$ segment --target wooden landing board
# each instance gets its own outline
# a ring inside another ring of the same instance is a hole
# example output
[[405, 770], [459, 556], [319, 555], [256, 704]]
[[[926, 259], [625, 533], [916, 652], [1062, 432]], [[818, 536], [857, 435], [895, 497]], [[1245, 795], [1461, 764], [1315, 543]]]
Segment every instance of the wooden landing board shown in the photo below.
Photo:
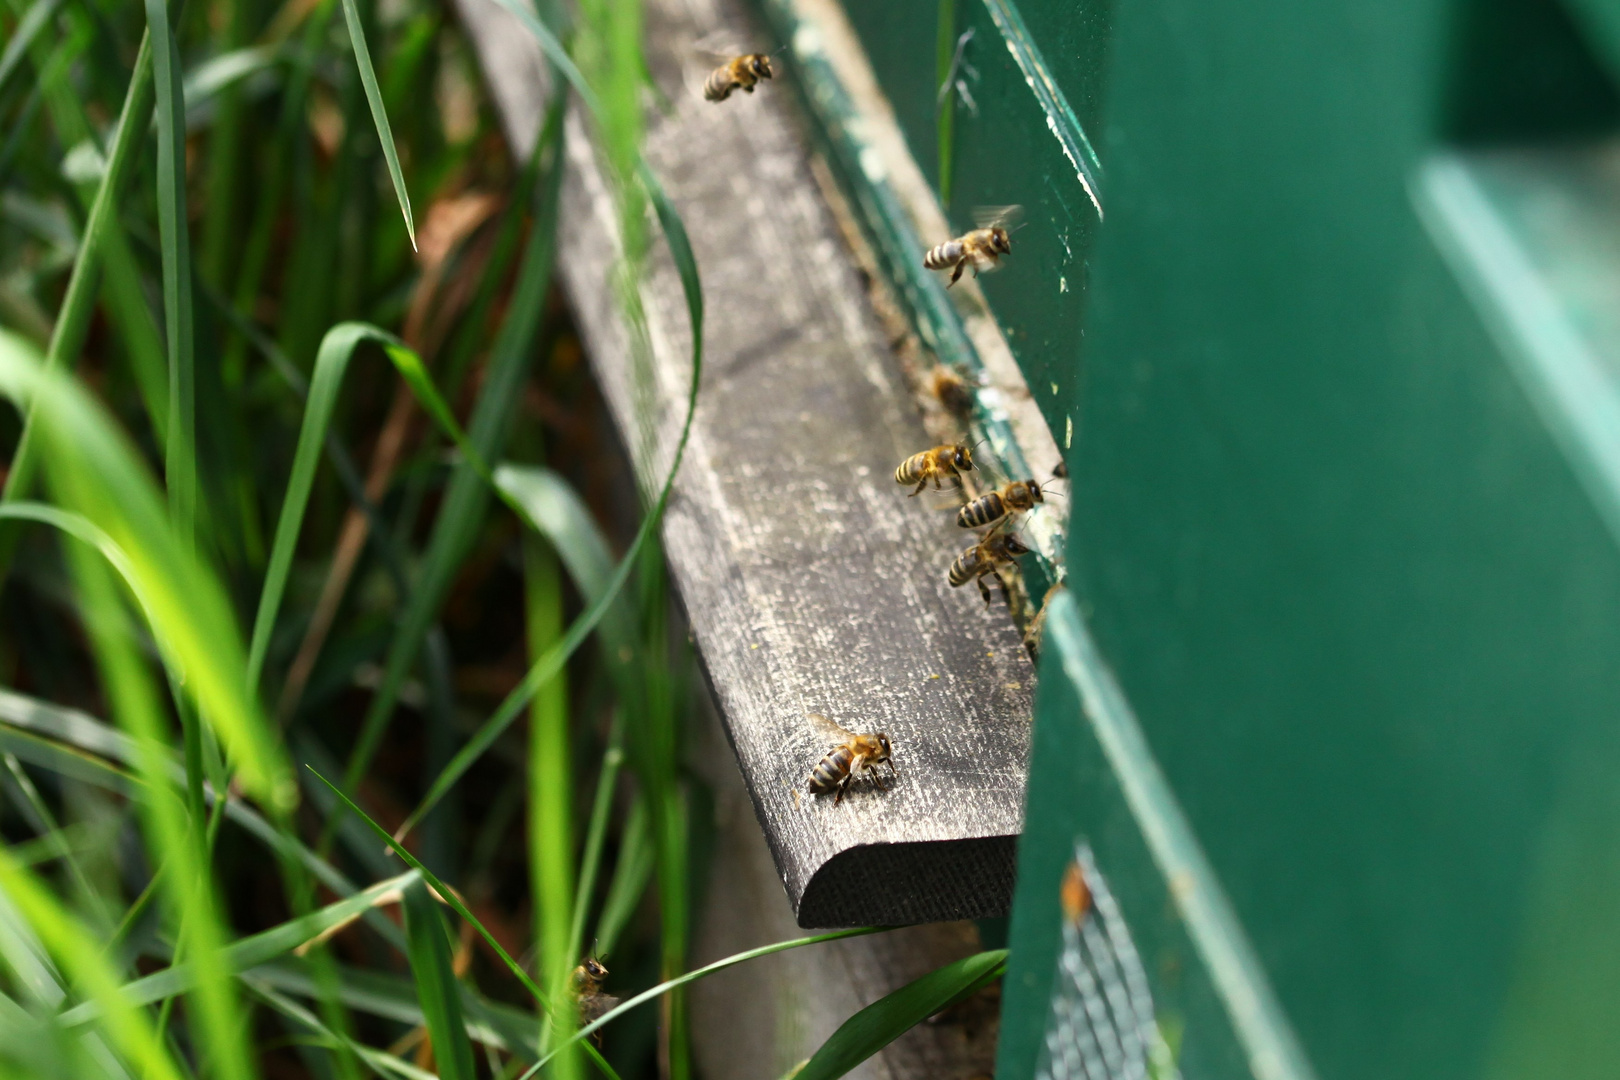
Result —
[[[664, 523], [665, 548], [726, 730], [797, 920], [804, 927], [915, 923], [1004, 913], [1011, 893], [1015, 836], [1020, 832], [1031, 724], [1033, 669], [1000, 598], [988, 611], [974, 588], [951, 589], [945, 571], [971, 539], [931, 495], [910, 499], [891, 475], [903, 457], [932, 444], [812, 173], [788, 90], [780, 81], [716, 105], [702, 100], [700, 86], [712, 65], [696, 43], [719, 30], [763, 46], [763, 32], [730, 0], [646, 0], [649, 64], [672, 106], [667, 114], [649, 109], [646, 153], [686, 221], [700, 265], [707, 304], [706, 367], [692, 441]], [[600, 382], [646, 487], [662, 476], [675, 441], [687, 387], [689, 328], [678, 280], [661, 244], [655, 247], [643, 288], [650, 356], [634, 359], [612, 286], [617, 214], [578, 114], [569, 124], [560, 268]], [[522, 25], [492, 0], [458, 0], [509, 134], [520, 154], [532, 147], [544, 98], [539, 54]], [[885, 731], [893, 741], [900, 777], [887, 791], [857, 790], [839, 806], [804, 792], [808, 773], [828, 748], [803, 717], [818, 711], [857, 731]]]

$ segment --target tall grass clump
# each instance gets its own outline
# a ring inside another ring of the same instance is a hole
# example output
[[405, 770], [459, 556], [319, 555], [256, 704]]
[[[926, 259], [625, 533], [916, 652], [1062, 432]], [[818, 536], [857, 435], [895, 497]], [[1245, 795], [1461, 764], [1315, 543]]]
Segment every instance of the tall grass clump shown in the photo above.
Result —
[[[702, 343], [703, 302], [697, 267], [676, 209], [640, 155], [644, 81], [639, 4], [586, 0], [568, 29], [554, 13], [507, 0], [545, 49], [556, 91], [532, 156], [511, 159], [449, 7], [426, 0], [0, 0], [0, 397], [0, 446], [7, 447], [0, 544], [0, 1076], [165, 1078], [690, 1075], [683, 985], [704, 974], [814, 937], [686, 970], [696, 848], [709, 827], [681, 751], [694, 682], [683, 635], [675, 634], [656, 529], [685, 445], [702, 366], [696, 345], [678, 440], [660, 447], [645, 386], [640, 487], [614, 440], [553, 278], [566, 106], [582, 108], [619, 196], [625, 252], [615, 285], [629, 326], [640, 327], [639, 280], [651, 244], [667, 243], [686, 290], [693, 342]], [[812, 1064], [832, 1076], [996, 964], [993, 958], [880, 1009]], [[592, 951], [607, 963], [622, 1006], [581, 1028], [571, 972]]]

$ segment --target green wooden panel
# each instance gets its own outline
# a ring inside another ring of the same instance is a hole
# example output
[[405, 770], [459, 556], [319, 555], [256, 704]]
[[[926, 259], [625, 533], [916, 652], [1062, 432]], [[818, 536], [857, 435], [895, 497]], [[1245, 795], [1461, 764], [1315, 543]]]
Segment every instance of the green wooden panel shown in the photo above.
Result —
[[[1601, 1077], [1620, 1074], [1620, 686], [1620, 401], [1614, 321], [1616, 166], [1612, 46], [1592, 5], [1376, 0], [1298, 6], [1274, 0], [1150, 0], [1116, 11], [1104, 143], [1107, 219], [1086, 318], [1080, 417], [1072, 459], [1071, 640], [1095, 642], [1090, 662], [1112, 680], [1209, 878], [1187, 879], [1231, 918], [1200, 923], [1172, 887], [1141, 804], [1112, 794], [1104, 719], [1075, 703], [1076, 676], [1047, 651], [1004, 1022], [1001, 1076], [1033, 1075], [1053, 976], [1058, 874], [1077, 838], [1086, 839], [1135, 933], [1162, 1018], [1178, 1017], [1183, 1075], [1457, 1078]], [[1293, 1068], [1259, 1053], [1242, 989], [1272, 990], [1310, 1064]], [[1212, 944], [1230, 931], [1256, 966], [1211, 964]]]
[[[1105, 186], [1096, 163], [1071, 159], [984, 0], [955, 0], [950, 16], [956, 33], [974, 31], [963, 57], [977, 75], [966, 78], [977, 112], [954, 102], [954, 180], [946, 208], [952, 224], [966, 231], [976, 206], [1020, 204], [1027, 214], [1004, 270], [980, 279], [987, 297], [1060, 445], [1064, 444], [1077, 414], [1076, 380], [1071, 376], [1099, 210], [1081, 177], [1081, 166], [1090, 171], [1092, 186]], [[897, 0], [891, 3], [847, 3], [845, 7], [918, 162], [938, 191], [939, 175], [936, 41], [941, 9], [938, 0]], [[1089, 132], [1100, 116], [1108, 5], [1013, 4], [1011, 0], [990, 0], [994, 7], [1026, 26], [1028, 41], [1074, 116], [1081, 142], [1095, 140]]]

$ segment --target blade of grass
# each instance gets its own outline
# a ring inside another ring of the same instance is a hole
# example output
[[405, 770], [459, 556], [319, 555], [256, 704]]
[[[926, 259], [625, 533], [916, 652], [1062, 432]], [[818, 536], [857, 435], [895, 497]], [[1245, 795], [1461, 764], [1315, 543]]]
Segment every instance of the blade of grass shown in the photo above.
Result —
[[[79, 250], [45, 356], [46, 369], [53, 371], [75, 360], [82, 349], [92, 313], [103, 248], [110, 230], [116, 227], [118, 201], [133, 174], [145, 128], [145, 118], [153, 103], [152, 50], [149, 34], [143, 37], [119, 119], [118, 131], [80, 242]], [[37, 468], [33, 410], [30, 405], [0, 500], [7, 501], [27, 496]], [[6, 577], [15, 548], [15, 532], [0, 529], [0, 582]]]
[[298, 795], [277, 742], [270, 737], [256, 700], [245, 692], [242, 676], [246, 660], [230, 606], [214, 570], [182, 546], [170, 527], [153, 484], [138, 456], [101, 405], [68, 376], [42, 368], [31, 345], [0, 329], [0, 392], [29, 409], [49, 455], [53, 488], [62, 507], [81, 514], [105, 533], [127, 554], [157, 640], [167, 651], [166, 659], [183, 678], [186, 692], [199, 706], [233, 754], [244, 789], [279, 811], [290, 809]]
[[622, 720], [615, 714], [603, 759], [581, 859], [569, 937], [568, 956], [581, 956], [584, 951], [584, 929], [593, 897], [619, 772], [625, 759], [622, 744]]
[[[532, 701], [529, 740], [529, 862], [539, 956], [537, 967], [552, 995], [553, 1037], [566, 1037], [577, 1024], [568, 992], [569, 972], [578, 959], [568, 952], [573, 882], [573, 834], [571, 817], [573, 760], [570, 749], [568, 688], [564, 677], [552, 680]], [[563, 622], [561, 577], [556, 552], [540, 538], [528, 537], [523, 545], [527, 633], [530, 656], [539, 656], [561, 635]], [[575, 1080], [583, 1074], [577, 1053], [566, 1053], [558, 1059], [552, 1075], [562, 1080]]]
[[270, 1007], [320, 1037], [323, 1045], [329, 1048], [345, 1050], [362, 1060], [380, 1075], [388, 1073], [412, 1080], [436, 1080], [435, 1074], [415, 1067], [393, 1055], [373, 1049], [334, 1031], [297, 1003], [277, 992], [261, 980], [245, 976], [241, 981], [251, 994]]
[[396, 195], [413, 249], [417, 247], [410, 201], [390, 126], [365, 38], [359, 13], [354, 0], [341, 0], [348, 32], [361, 81]]
[[[169, 23], [167, 0], [145, 0], [148, 39], [152, 42], [158, 140], [157, 189], [166, 338], [169, 363], [169, 385], [165, 471], [171, 518], [182, 549], [189, 552], [195, 542], [197, 482], [196, 471], [194, 333], [186, 188], [185, 110], [177, 45]], [[205, 813], [203, 794], [203, 739], [198, 718], [182, 697], [176, 701], [185, 749], [187, 776], [187, 803], [198, 843], [203, 842]]]
[[25, 51], [59, 6], [60, 0], [36, 0], [19, 22], [0, 56], [0, 91], [3, 91], [9, 78], [19, 66]]
[[169, 361], [169, 419], [166, 455], [166, 474], [172, 514], [183, 543], [190, 544], [194, 528], [196, 489], [195, 402], [191, 258], [187, 219], [185, 139], [185, 107], [177, 46], [168, 19], [167, 0], [145, 0], [149, 39], [152, 43], [158, 137], [157, 186], [165, 323]]
[[[415, 871], [464, 919], [472, 925], [543, 1008], [549, 998], [521, 966], [508, 954], [498, 941], [466, 907], [455, 892], [449, 889], [398, 841], [366, 814], [334, 784], [317, 773], [319, 777], [347, 807], [349, 811], [360, 817], [411, 869]], [[810, 944], [878, 932], [887, 928], [856, 928], [774, 944], [737, 954], [661, 984], [621, 1004], [570, 1036], [567, 1042], [577, 1044], [613, 1018], [670, 990], [751, 959]], [[612, 1077], [612, 1070], [588, 1042], [582, 1046], [598, 1067]], [[528, 1077], [549, 1064], [558, 1051], [554, 1048], [522, 1076]]]
[[[584, 1039], [625, 1013], [674, 990], [726, 969], [765, 956], [805, 946], [886, 931], [884, 926], [840, 930], [771, 944], [735, 954], [661, 983], [626, 1000], [582, 1028], [571, 1037], [574, 1043]], [[561, 1048], [557, 1047], [519, 1078], [525, 1080], [550, 1064], [552, 1058]]]
[[16, 864], [4, 847], [0, 847], [0, 890], [18, 908], [73, 979], [75, 985], [99, 1008], [104, 1031], [124, 1056], [139, 1068], [141, 1074], [154, 1080], [181, 1080], [181, 1075], [164, 1050], [145, 1015], [123, 996], [114, 972], [98, 950], [96, 936], [56, 901], [36, 877]]
[[597, 925], [594, 946], [604, 956], [612, 954], [622, 931], [629, 922], [645, 891], [654, 868], [655, 854], [650, 835], [649, 820], [645, 798], [638, 793], [631, 807], [620, 841], [617, 859]]
[[61, 826], [14, 754], [6, 753], [2, 756], [13, 786], [20, 796], [20, 805], [30, 817], [36, 819], [36, 826], [43, 839], [54, 844], [57, 856], [67, 869], [84, 908], [99, 921], [98, 931], [112, 924], [102, 898], [91, 884], [72, 847], [66, 840], [66, 831]]
[[[615, 594], [635, 564], [635, 557], [660, 521], [689, 440], [702, 373], [703, 297], [697, 265], [683, 222], [657, 177], [643, 160], [637, 162], [637, 177], [655, 211], [682, 284], [692, 336], [692, 362], [686, 414], [668, 473], [610, 587]], [[402, 830], [402, 834], [426, 812], [515, 719], [534, 692], [559, 670], [564, 662], [600, 618], [606, 604], [601, 601], [581, 616], [557, 645], [531, 667], [524, 680], [446, 768]], [[593, 114], [600, 115], [595, 96], [559, 42], [531, 11], [511, 0], [496, 0], [518, 17], [537, 39], [543, 51]]]
[[[219, 950], [213, 962], [230, 975], [240, 974], [289, 953], [334, 926], [340, 925], [398, 893], [418, 880], [417, 872], [409, 870], [401, 874], [374, 884], [353, 895], [261, 932], [239, 940]], [[187, 992], [196, 985], [199, 977], [195, 959], [159, 971], [124, 984], [120, 992], [128, 1005], [144, 1005]], [[99, 1002], [87, 1002], [61, 1013], [62, 1022], [70, 1026], [88, 1023], [104, 1014]]]
[[[106, 763], [102, 758], [131, 764], [137, 760], [137, 748], [131, 738], [83, 713], [0, 688], [0, 747], [36, 765], [135, 800], [147, 798], [147, 788], [141, 779]], [[225, 807], [224, 815], [280, 858], [295, 860], [331, 891], [344, 898], [355, 896], [360, 890], [356, 885], [285, 830], [272, 824], [235, 797], [221, 801], [212, 790], [205, 792], [212, 801]], [[404, 952], [404, 933], [393, 923], [369, 910], [364, 918], [387, 942]], [[172, 777], [177, 783], [184, 777], [178, 762], [172, 764]], [[48, 736], [40, 739], [26, 732]]]
[[[153, 681], [129, 638], [123, 601], [105, 562], [81, 545], [69, 545], [67, 554], [81, 601], [80, 608], [112, 712], [134, 741], [137, 752], [137, 768], [151, 791], [140, 807], [149, 850], [170, 865], [162, 884], [167, 903], [180, 928], [179, 945], [192, 960], [197, 980], [188, 1000], [192, 1036], [205, 1049], [216, 1075], [231, 1080], [246, 1080], [256, 1074], [243, 1037], [244, 1019], [233, 987], [219, 962], [225, 936], [212, 881], [205, 863], [198, 816], [188, 823], [183, 806], [170, 795], [166, 724]], [[60, 456], [60, 442], [48, 425], [45, 443], [52, 451], [47, 475], [53, 490], [72, 484], [74, 468], [84, 464]]]
[[454, 973], [445, 926], [436, 904], [419, 879], [404, 889], [404, 904], [410, 965], [431, 1042], [436, 1066], [442, 1080], [475, 1080], [472, 1048], [465, 1029], [458, 981]]
[[1006, 967], [1007, 949], [982, 952], [941, 967], [874, 1002], [844, 1022], [795, 1075], [795, 1080], [837, 1080], [924, 1019], [973, 993], [1002, 975]]
[[[487, 502], [488, 463], [507, 441], [533, 351], [554, 260], [557, 213], [564, 165], [562, 142], [564, 100], [560, 97], [551, 106], [541, 139], [550, 148], [549, 161], [543, 150], [535, 218], [506, 313], [491, 349], [487, 375], [465, 436], [455, 440], [467, 460], [454, 474], [438, 515], [419, 577], [389, 652], [382, 683], [368, 709], [345, 773], [345, 788], [352, 791], [370, 763], [394, 710], [398, 691], [415, 662], [428, 627], [483, 518]], [[431, 381], [417, 358], [406, 378], [430, 389]], [[434, 416], [442, 429], [454, 420], [445, 409]]]
[[[338, 982], [344, 1004], [358, 1011], [412, 1026], [424, 1025], [425, 1019], [414, 982], [408, 977], [341, 965], [337, 970]], [[522, 1010], [486, 999], [464, 984], [459, 985], [467, 1035], [473, 1041], [517, 1054], [530, 1063], [539, 1057], [533, 1017]], [[253, 968], [243, 976], [286, 993], [306, 997], [314, 997], [318, 989], [308, 963], [290, 955]]]

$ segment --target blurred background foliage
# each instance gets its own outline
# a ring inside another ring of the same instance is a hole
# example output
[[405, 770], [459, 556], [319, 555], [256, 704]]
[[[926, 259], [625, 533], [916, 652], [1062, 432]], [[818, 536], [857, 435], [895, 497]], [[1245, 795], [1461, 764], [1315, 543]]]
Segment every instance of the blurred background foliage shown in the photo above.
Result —
[[[592, 601], [600, 601], [645, 509], [552, 278], [558, 130], [525, 162], [505, 143], [450, 5], [427, 0], [0, 1], [0, 384], [19, 406], [0, 415], [0, 446], [16, 447], [28, 420], [40, 476], [8, 474], [0, 541], [0, 841], [0, 1075], [517, 1076], [574, 1020], [568, 974], [587, 951], [609, 966], [608, 994], [681, 974], [709, 835], [706, 795], [680, 761], [695, 686], [689, 647], [668, 595], [655, 536], [634, 555], [634, 576], [593, 637], [423, 815], [404, 842], [450, 896], [427, 888], [310, 770], [341, 785], [384, 830], [398, 829], [467, 741]], [[602, 105], [601, 139], [618, 174], [633, 175], [640, 137], [639, 5], [582, 3], [567, 37]], [[689, 1074], [683, 1000], [673, 993], [604, 1029], [598, 1061], [625, 1076]], [[467, 434], [451, 434], [395, 369], [415, 361]], [[99, 233], [91, 212], [107, 179], [128, 173]], [[87, 247], [95, 252], [75, 317], [71, 282]], [[127, 94], [142, 129], [119, 156]], [[583, 1076], [585, 1057], [561, 1054], [547, 1072]], [[166, 14], [172, 53], [142, 35]], [[308, 502], [287, 497], [302, 454]], [[39, 376], [41, 354], [78, 379]], [[386, 129], [367, 99], [369, 63]]]

